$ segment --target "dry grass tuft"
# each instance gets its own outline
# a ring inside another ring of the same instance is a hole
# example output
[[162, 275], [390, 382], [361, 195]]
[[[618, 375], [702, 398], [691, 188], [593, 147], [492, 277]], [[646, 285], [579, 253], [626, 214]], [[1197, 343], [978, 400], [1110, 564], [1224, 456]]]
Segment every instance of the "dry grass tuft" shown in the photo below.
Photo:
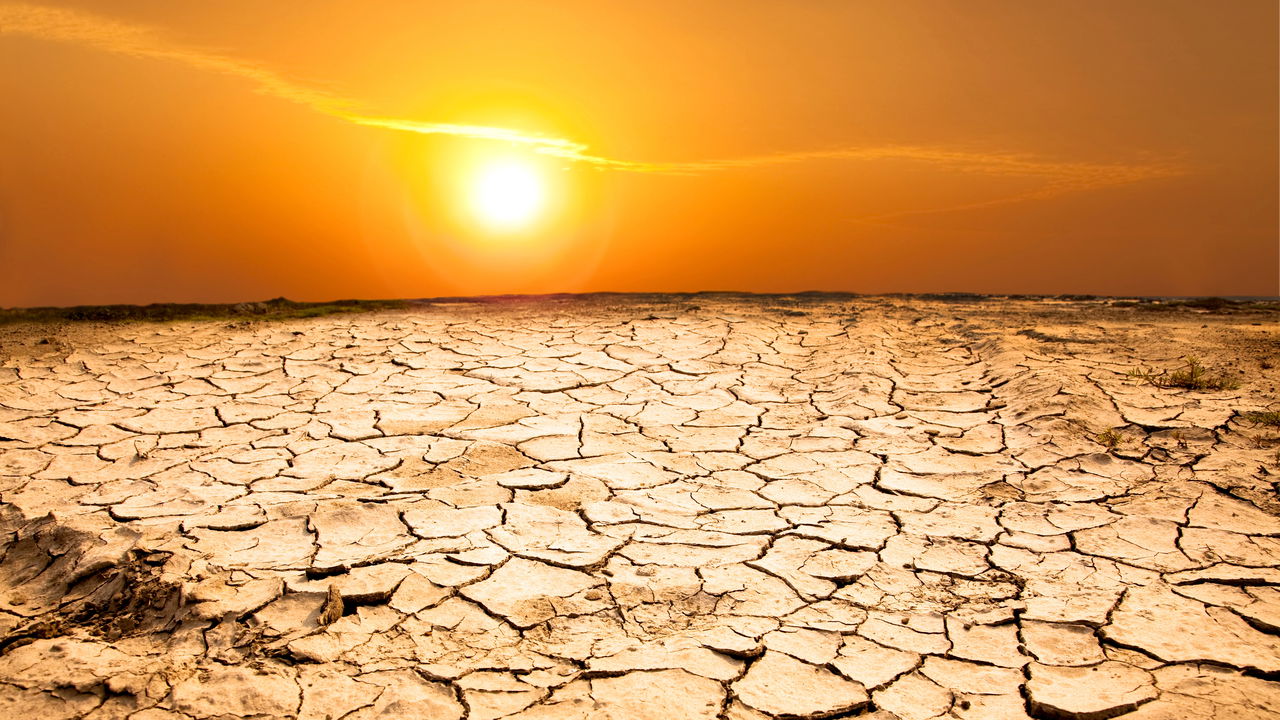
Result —
[[1108, 429], [1092, 437], [1094, 441], [1106, 447], [1109, 452], [1114, 451], [1123, 444], [1123, 436], [1114, 429]]
[[1164, 370], [1158, 371], [1152, 368], [1136, 368], [1126, 373], [1130, 377], [1161, 388], [1177, 388], [1195, 390], [1233, 390], [1240, 387], [1239, 381], [1224, 374], [1212, 374], [1195, 357], [1187, 357], [1185, 365], [1172, 371]]
[[1280, 427], [1280, 410], [1271, 410], [1269, 411], [1263, 411], [1247, 412], [1242, 415], [1243, 419], [1254, 424], [1272, 427]]

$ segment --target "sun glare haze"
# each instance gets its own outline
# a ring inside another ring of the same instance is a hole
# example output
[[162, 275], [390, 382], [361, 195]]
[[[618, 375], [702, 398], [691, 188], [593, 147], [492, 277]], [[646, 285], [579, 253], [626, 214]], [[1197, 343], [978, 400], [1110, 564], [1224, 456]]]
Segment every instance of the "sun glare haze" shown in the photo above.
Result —
[[817, 289], [875, 292], [941, 291], [1179, 295], [1269, 295], [1278, 292], [1277, 4], [1272, 0], [1129, 0], [778, 2], [629, 3], [496, 1], [489, 3], [306, 1], [191, 3], [0, 1], [0, 279], [0, 305], [239, 300], [248, 297], [332, 298], [725, 288], [769, 292]]
[[535, 219], [544, 206], [546, 189], [543, 180], [533, 166], [513, 160], [504, 160], [484, 165], [476, 175], [470, 189], [472, 208], [484, 225], [494, 230], [503, 231], [517, 230], [525, 227]]

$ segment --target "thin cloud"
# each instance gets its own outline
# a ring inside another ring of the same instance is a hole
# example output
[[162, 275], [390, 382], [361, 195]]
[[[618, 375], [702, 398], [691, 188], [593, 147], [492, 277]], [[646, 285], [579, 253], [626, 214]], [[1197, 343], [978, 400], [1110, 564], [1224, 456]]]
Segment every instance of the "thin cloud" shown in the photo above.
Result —
[[1172, 163], [1112, 163], [1061, 162], [1017, 154], [970, 151], [911, 145], [842, 148], [769, 154], [737, 158], [686, 162], [656, 162], [619, 159], [591, 154], [587, 145], [570, 140], [499, 127], [433, 122], [368, 114], [355, 100], [301, 83], [254, 63], [223, 54], [169, 42], [153, 29], [78, 11], [27, 4], [0, 4], [0, 33], [67, 43], [137, 58], [176, 62], [202, 70], [240, 78], [254, 85], [258, 92], [358, 125], [403, 132], [518, 144], [538, 153], [607, 170], [674, 175], [696, 175], [714, 172], [820, 161], [900, 161], [917, 162], [964, 173], [1041, 179], [1040, 188], [1017, 196], [937, 211], [942, 212], [1047, 198], [1065, 193], [1128, 184], [1183, 174], [1185, 170]]
[[351, 99], [299, 83], [263, 67], [234, 57], [200, 49], [176, 45], [165, 40], [150, 28], [123, 23], [83, 12], [25, 4], [2, 4], [0, 8], [0, 34], [19, 35], [45, 40], [64, 42], [131, 57], [172, 61], [203, 70], [244, 79], [255, 85], [258, 92], [307, 107], [317, 112], [361, 125], [379, 127], [422, 134], [440, 134], [474, 139], [497, 140], [521, 144], [574, 160], [585, 151], [586, 146], [566, 140], [495, 127], [426, 122], [388, 117], [369, 116], [357, 112], [359, 103]]
[[24, 4], [0, 4], [0, 34], [18, 35], [79, 45], [107, 52], [138, 58], [174, 61], [199, 69], [242, 78], [255, 84], [260, 92], [285, 100], [304, 105], [326, 114], [339, 115], [353, 105], [350, 100], [293, 82], [278, 74], [245, 61], [211, 52], [174, 45], [166, 41], [150, 28], [123, 23], [99, 16], [72, 10]]

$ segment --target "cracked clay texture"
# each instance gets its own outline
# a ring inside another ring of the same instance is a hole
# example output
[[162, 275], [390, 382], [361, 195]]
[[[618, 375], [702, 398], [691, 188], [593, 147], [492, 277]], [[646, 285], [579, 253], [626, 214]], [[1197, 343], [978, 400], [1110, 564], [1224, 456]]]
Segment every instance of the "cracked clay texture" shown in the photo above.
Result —
[[[1280, 716], [1280, 504], [1277, 500], [1277, 433], [1243, 414], [1275, 407], [1280, 345], [1275, 313], [1148, 312], [1100, 301], [706, 295], [551, 298], [447, 303], [298, 320], [36, 325], [0, 327], [0, 707], [6, 717], [158, 720], [236, 718], [488, 720], [866, 718], [1221, 720]], [[1155, 387], [1125, 374], [1137, 365], [1173, 369], [1189, 354], [1238, 380], [1238, 390], [1200, 391]], [[1121, 438], [1110, 451], [1095, 438], [1110, 428]]]

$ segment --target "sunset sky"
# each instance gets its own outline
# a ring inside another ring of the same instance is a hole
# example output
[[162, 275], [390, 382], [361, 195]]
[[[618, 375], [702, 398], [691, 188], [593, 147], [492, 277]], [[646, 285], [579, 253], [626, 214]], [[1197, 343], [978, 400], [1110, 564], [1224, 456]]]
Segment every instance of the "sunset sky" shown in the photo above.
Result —
[[1279, 10], [1275, 0], [981, 0], [452, 2], [303, 0], [188, 2], [120, 0], [19, 4], [0, 4], [0, 306], [400, 297], [510, 293], [695, 290], [1280, 295]]

